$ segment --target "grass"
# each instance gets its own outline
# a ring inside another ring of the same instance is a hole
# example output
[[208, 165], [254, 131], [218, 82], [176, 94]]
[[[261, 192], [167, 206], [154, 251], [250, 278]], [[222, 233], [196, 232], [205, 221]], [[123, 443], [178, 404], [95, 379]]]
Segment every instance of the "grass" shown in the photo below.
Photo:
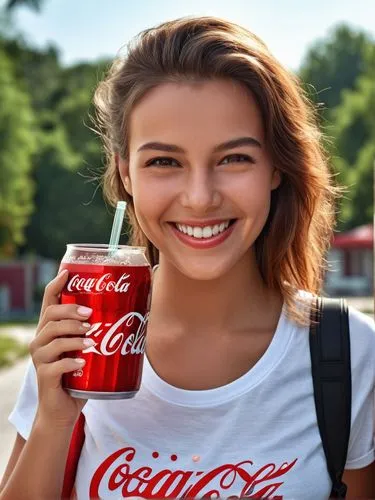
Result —
[[37, 325], [38, 321], [38, 317], [36, 315], [35, 317], [24, 319], [20, 318], [8, 319], [5, 321], [0, 321], [0, 327], [12, 327], [16, 326], [33, 325]]
[[27, 355], [29, 353], [28, 346], [18, 341], [13, 338], [6, 335], [0, 335], [0, 369], [4, 367], [12, 365], [16, 360]]

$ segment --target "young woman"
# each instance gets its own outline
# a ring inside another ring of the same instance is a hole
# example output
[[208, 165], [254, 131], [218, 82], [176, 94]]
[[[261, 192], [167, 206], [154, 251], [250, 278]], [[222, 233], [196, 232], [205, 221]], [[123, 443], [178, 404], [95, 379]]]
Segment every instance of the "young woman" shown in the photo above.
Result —
[[[74, 359], [59, 359], [60, 353], [87, 347], [77, 335], [88, 328], [90, 311], [57, 302], [67, 276], [60, 273], [46, 288], [37, 334], [31, 345], [32, 362], [11, 420], [19, 433], [4, 478], [0, 500], [59, 498], [72, 429], [82, 409], [86, 418], [85, 439], [76, 476], [77, 499], [137, 497], [150, 498], [172, 497], [324, 499], [329, 496], [331, 485], [316, 420], [308, 339], [311, 298], [320, 294], [325, 267], [324, 259], [332, 234], [338, 188], [333, 185], [312, 110], [296, 79], [276, 61], [262, 41], [245, 29], [223, 20], [208, 17], [179, 19], [142, 32], [125, 57], [117, 60], [95, 94], [95, 102], [108, 156], [103, 189], [112, 202], [123, 198], [128, 202], [133, 244], [147, 246], [151, 264], [156, 266], [142, 386], [135, 399], [114, 402], [72, 399], [61, 387], [61, 374], [77, 369]], [[351, 353], [353, 398], [350, 440], [345, 475], [349, 496], [374, 497], [374, 443], [375, 328], [372, 320], [350, 307]]]

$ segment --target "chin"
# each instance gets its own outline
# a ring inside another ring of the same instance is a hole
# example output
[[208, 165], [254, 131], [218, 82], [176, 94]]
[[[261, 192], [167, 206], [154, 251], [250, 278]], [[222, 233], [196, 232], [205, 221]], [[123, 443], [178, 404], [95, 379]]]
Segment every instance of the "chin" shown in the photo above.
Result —
[[172, 263], [178, 270], [182, 274], [186, 277], [192, 280], [199, 281], [210, 281], [219, 279], [227, 274], [234, 267], [235, 263], [223, 262], [213, 262], [214, 259], [210, 262], [211, 259], [202, 259], [198, 262], [189, 261], [187, 258], [184, 262], [176, 263]]

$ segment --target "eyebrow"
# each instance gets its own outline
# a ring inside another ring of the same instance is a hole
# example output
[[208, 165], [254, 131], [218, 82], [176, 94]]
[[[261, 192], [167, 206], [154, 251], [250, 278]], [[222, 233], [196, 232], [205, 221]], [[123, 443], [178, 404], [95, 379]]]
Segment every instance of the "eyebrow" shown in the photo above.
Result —
[[[238, 147], [245, 146], [250, 146], [255, 147], [262, 148], [261, 143], [256, 139], [252, 137], [248, 136], [249, 137], [242, 137], [234, 139], [228, 141], [215, 146], [213, 152], [220, 152]], [[184, 149], [176, 145], [163, 143], [159, 142], [150, 142], [144, 144], [138, 148], [137, 152], [148, 150], [153, 150], [169, 152], [180, 153], [186, 153]]]

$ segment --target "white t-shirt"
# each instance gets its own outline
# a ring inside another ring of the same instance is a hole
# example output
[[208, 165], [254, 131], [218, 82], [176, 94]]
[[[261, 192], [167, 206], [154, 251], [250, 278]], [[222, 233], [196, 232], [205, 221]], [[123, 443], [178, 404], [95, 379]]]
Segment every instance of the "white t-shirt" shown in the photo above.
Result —
[[[103, 401], [89, 400], [85, 407], [85, 440], [77, 471], [76, 488], [78, 499], [138, 497], [148, 498], [175, 497], [215, 498], [242, 497], [290, 499], [323, 499], [329, 496], [331, 485], [317, 424], [312, 385], [308, 327], [300, 327], [285, 316], [285, 304], [273, 339], [264, 355], [247, 373], [231, 383], [215, 389], [191, 391], [173, 387], [158, 376], [146, 358], [141, 388], [134, 399], [117, 401]], [[373, 320], [353, 308], [349, 308], [353, 394], [351, 431], [346, 469], [363, 468], [374, 461], [375, 325]], [[9, 420], [26, 440], [29, 436], [37, 406], [37, 388], [35, 371], [31, 362], [17, 402]]]

